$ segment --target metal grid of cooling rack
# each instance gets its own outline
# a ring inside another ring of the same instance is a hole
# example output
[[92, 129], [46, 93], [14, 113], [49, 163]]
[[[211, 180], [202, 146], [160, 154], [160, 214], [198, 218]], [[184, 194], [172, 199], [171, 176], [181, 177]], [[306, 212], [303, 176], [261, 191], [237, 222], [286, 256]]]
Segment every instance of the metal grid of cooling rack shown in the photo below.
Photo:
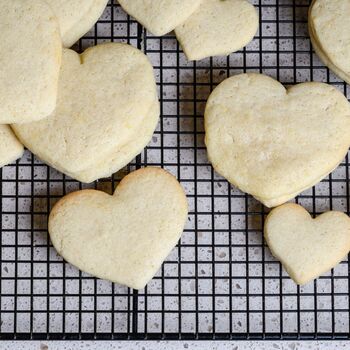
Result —
[[[253, 0], [260, 15], [259, 33], [244, 50], [224, 58], [207, 59], [196, 63], [187, 62], [174, 36], [154, 37], [124, 13], [117, 4], [109, 4], [103, 16], [91, 32], [82, 39], [76, 49], [80, 51], [89, 46], [106, 41], [124, 41], [140, 48], [149, 56], [155, 68], [161, 102], [161, 120], [150, 144], [126, 169], [110, 179], [103, 179], [91, 186], [111, 193], [122, 175], [136, 168], [146, 166], [161, 166], [174, 173], [187, 191], [190, 208], [189, 220], [180, 243], [172, 252], [157, 275], [148, 285], [146, 289], [139, 292], [86, 275], [63, 261], [49, 243], [47, 232], [47, 218], [51, 207], [63, 195], [86, 186], [68, 178], [44, 165], [28, 152], [19, 162], [1, 169], [0, 339], [318, 339], [349, 338], [350, 301], [349, 294], [349, 263], [345, 260], [330, 273], [303, 287], [295, 286], [270, 254], [262, 239], [262, 230], [266, 210], [256, 200], [232, 187], [214, 172], [208, 162], [203, 141], [203, 113], [206, 99], [214, 87], [228, 76], [242, 72], [261, 72], [274, 77], [286, 84], [314, 80], [332, 83], [347, 95], [347, 86], [326, 69], [312, 51], [307, 31], [308, 0]], [[296, 200], [314, 214], [330, 209], [341, 210], [349, 214], [349, 166], [347, 158], [330, 176], [312, 189], [303, 193]]]

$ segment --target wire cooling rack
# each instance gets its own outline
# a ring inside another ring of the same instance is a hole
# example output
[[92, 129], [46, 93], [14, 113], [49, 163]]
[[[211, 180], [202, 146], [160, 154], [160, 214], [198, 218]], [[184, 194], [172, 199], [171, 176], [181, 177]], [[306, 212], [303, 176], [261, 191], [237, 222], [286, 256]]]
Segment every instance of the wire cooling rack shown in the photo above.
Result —
[[[149, 146], [122, 172], [89, 186], [83, 185], [44, 165], [27, 151], [18, 163], [2, 168], [1, 176], [0, 324], [0, 339], [349, 339], [350, 300], [349, 295], [349, 263], [344, 261], [329, 273], [303, 287], [295, 286], [263, 243], [262, 232], [266, 209], [251, 197], [232, 187], [213, 171], [208, 162], [204, 145], [203, 116], [205, 101], [214, 87], [228, 76], [243, 72], [261, 72], [274, 77], [286, 84], [315, 80], [333, 84], [347, 95], [347, 86], [324, 67], [312, 50], [307, 31], [308, 0], [254, 0], [260, 19], [259, 33], [243, 51], [224, 57], [187, 62], [173, 34], [161, 38], [152, 36], [122, 11], [118, 4], [109, 4], [101, 19], [90, 33], [84, 37], [76, 48], [80, 51], [89, 46], [106, 41], [128, 42], [144, 51], [152, 61], [155, 69], [161, 102], [161, 120]], [[131, 170], [144, 166], [161, 166], [173, 173], [181, 182], [187, 192], [190, 209], [189, 219], [180, 243], [172, 252], [157, 275], [144, 290], [138, 291], [97, 279], [79, 271], [62, 260], [48, 242], [47, 219], [51, 206], [65, 194], [85, 187], [94, 187], [111, 193], [122, 176]], [[347, 158], [328, 178], [295, 199], [313, 214], [336, 208], [349, 214], [349, 166]]]

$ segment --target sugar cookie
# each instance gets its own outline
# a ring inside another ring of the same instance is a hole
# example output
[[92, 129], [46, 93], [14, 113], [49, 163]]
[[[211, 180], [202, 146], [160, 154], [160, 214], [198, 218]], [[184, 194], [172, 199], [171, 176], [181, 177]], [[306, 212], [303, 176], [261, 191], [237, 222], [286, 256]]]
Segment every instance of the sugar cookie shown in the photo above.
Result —
[[112, 196], [96, 190], [85, 190], [72, 193], [62, 198], [51, 211], [49, 219], [49, 231], [52, 243], [60, 255], [69, 262], [84, 271], [98, 277], [129, 286], [136, 289], [142, 289], [156, 273], [164, 260], [178, 241], [183, 231], [188, 212], [186, 196], [181, 186], [173, 176], [159, 168], [144, 168], [130, 174], [123, 179]]
[[44, 0], [0, 0], [0, 120], [0, 124], [19, 123], [31, 122], [45, 118], [55, 109], [57, 94], [59, 73], [61, 62], [62, 46], [58, 22], [52, 10]]
[[292, 279], [298, 284], [305, 284], [321, 275], [337, 265], [348, 253], [350, 249], [350, 219], [346, 214], [335, 211], [330, 211], [318, 216], [316, 219], [312, 219], [308, 212], [302, 207], [296, 204], [288, 203], [272, 210], [269, 214], [265, 222], [264, 232], [266, 241], [273, 254], [282, 264]]
[[276, 206], [287, 201], [306, 189], [313, 186], [335, 169], [346, 155], [350, 145], [350, 105], [346, 98], [335, 88], [327, 84], [312, 82], [299, 84], [286, 89], [277, 81], [264, 75], [249, 73], [231, 77], [222, 82], [210, 95], [205, 112], [205, 141], [207, 146], [209, 159], [218, 173], [243, 191], [251, 194], [267, 206]]

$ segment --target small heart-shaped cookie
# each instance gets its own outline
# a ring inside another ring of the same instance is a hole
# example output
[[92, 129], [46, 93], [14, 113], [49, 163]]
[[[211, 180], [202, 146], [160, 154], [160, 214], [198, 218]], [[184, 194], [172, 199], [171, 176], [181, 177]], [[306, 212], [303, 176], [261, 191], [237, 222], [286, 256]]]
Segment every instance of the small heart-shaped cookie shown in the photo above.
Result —
[[122, 7], [128, 14], [132, 16], [152, 33], [157, 36], [161, 36], [170, 32], [183, 22], [197, 9], [201, 2], [201, 0], [159, 0], [156, 1], [152, 0], [119, 0], [119, 2]]
[[314, 49], [322, 61], [337, 75], [341, 78], [350, 83], [350, 0], [314, 0], [311, 5], [309, 11], [309, 33]]
[[253, 38], [258, 28], [259, 21], [257, 12], [252, 4], [245, 0], [202, 0], [198, 9], [183, 23], [175, 28], [175, 33], [186, 55], [189, 60], [198, 60], [212, 56], [226, 55], [239, 50], [248, 44]]
[[[94, 47], [87, 50], [80, 56], [72, 50], [64, 50], [59, 86], [59, 90], [56, 110], [53, 114], [41, 121], [23, 125], [13, 125], [13, 129], [21, 141], [35, 154], [45, 162], [64, 173], [84, 182], [91, 182], [102, 176], [108, 176], [115, 172], [133, 159], [150, 140], [159, 118], [159, 105], [153, 68], [145, 55], [137, 49], [125, 44], [109, 43]], [[131, 143], [136, 145], [131, 148]]]
[[302, 83], [286, 89], [277, 81], [264, 75], [251, 73], [234, 76], [225, 80], [213, 91], [208, 100], [205, 112], [205, 141], [207, 146], [209, 159], [216, 171], [241, 190], [251, 194], [268, 207], [276, 206], [287, 201], [306, 189], [313, 186], [337, 167], [347, 153], [350, 143], [350, 105], [346, 98], [334, 87], [321, 83]]
[[313, 219], [305, 209], [297, 204], [288, 203], [272, 210], [269, 214], [266, 220], [264, 230], [265, 239], [272, 253], [282, 264], [292, 279], [298, 284], [305, 284], [321, 275], [337, 265], [340, 261], [344, 259], [350, 250], [350, 218], [343, 213], [335, 211], [329, 211]]
[[103, 12], [109, 0], [45, 0], [52, 7], [59, 22], [63, 44], [66, 47], [70, 47], [86, 33], [88, 32], [91, 27], [95, 24]]
[[0, 141], [1, 139], [0, 148], [0, 167], [11, 163], [22, 156], [24, 149], [23, 145], [19, 142], [13, 133], [10, 127], [6, 125], [0, 125]]
[[72, 193], [62, 198], [54, 207], [50, 214], [49, 221], [49, 231], [52, 243], [58, 252], [66, 260], [80, 269], [95, 276], [125, 285], [137, 289], [142, 289], [154, 275], [179, 239], [183, 230], [188, 213], [186, 196], [181, 186], [175, 178], [167, 172], [159, 168], [144, 168], [130, 174], [123, 179], [112, 196], [96, 190], [85, 190]]
[[59, 73], [61, 63], [62, 45], [58, 21], [49, 5], [44, 0], [0, 0], [0, 124], [19, 123], [24, 123], [39, 120], [48, 116], [54, 109], [56, 105]]

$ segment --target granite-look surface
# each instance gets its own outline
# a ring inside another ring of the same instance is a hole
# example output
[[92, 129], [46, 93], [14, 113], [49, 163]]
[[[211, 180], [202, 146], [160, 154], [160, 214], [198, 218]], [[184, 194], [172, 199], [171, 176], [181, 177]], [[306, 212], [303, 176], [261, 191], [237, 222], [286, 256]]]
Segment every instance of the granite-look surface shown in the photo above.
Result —
[[209, 342], [205, 341], [191, 342], [135, 342], [131, 341], [127, 342], [85, 342], [81, 341], [65, 342], [40, 342], [36, 341], [30, 342], [3, 342], [0, 346], [0, 350], [12, 350], [16, 349], [35, 350], [328, 350], [326, 349], [334, 350], [349, 349], [349, 342], [268, 342], [270, 341], [262, 342]]
[[[172, 34], [159, 38], [148, 35], [139, 43], [137, 22], [127, 22], [127, 16], [119, 7], [107, 8], [100, 23], [82, 40], [82, 46], [86, 47], [109, 40], [112, 31], [114, 41], [127, 41], [145, 51], [154, 65], [162, 106], [162, 116], [158, 127], [148, 147], [141, 155], [141, 166], [163, 166], [179, 179], [187, 192], [190, 209], [189, 219], [180, 243], [172, 252], [157, 275], [145, 289], [136, 294], [122, 286], [93, 278], [62, 261], [50, 244], [47, 235], [47, 216], [52, 205], [65, 194], [81, 188], [94, 187], [111, 193], [123, 174], [88, 185], [83, 185], [44, 165], [27, 151], [17, 165], [2, 168], [1, 199], [2, 211], [0, 308], [1, 314], [0, 333], [96, 333], [118, 333], [126, 336], [134, 332], [155, 333], [210, 333], [230, 332], [234, 335], [238, 333], [259, 333], [340, 332], [349, 333], [349, 263], [345, 261], [323, 277], [302, 287], [296, 287], [263, 243], [262, 232], [264, 215], [268, 212], [255, 199], [245, 195], [215, 173], [208, 161], [204, 143], [203, 113], [206, 99], [213, 87], [228, 76], [246, 71], [265, 73], [287, 84], [311, 80], [328, 81], [345, 93], [349, 91], [343, 83], [325, 68], [311, 49], [307, 31], [307, 0], [253, 0], [254, 5], [261, 5], [259, 33], [245, 50], [226, 57], [207, 59], [194, 63], [186, 60]], [[314, 188], [304, 192], [298, 201], [313, 214], [333, 209], [349, 212], [348, 163], [343, 162], [332, 174]], [[214, 345], [219, 349], [238, 349], [243, 343], [221, 343]], [[167, 349], [190, 348], [189, 342], [166, 344]], [[50, 348], [81, 346], [80, 343], [49, 343]], [[137, 344], [122, 342], [126, 349], [142, 349], [146, 343]], [[276, 343], [257, 343], [256, 349], [278, 348]], [[194, 343], [193, 349], [210, 349], [210, 342]], [[25, 344], [39, 350], [41, 343]], [[135, 160], [127, 172], [136, 167]], [[17, 341], [11, 348], [20, 348]], [[312, 346], [308, 341], [303, 346]], [[276, 3], [280, 5], [277, 14]], [[158, 344], [159, 349], [166, 345]]]

